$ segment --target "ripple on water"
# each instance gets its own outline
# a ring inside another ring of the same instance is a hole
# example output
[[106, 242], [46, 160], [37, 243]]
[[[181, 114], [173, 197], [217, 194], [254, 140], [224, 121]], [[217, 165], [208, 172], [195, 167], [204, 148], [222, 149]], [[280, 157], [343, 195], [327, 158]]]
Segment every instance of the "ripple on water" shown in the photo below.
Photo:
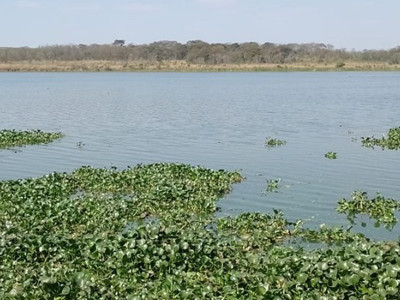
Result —
[[[1, 89], [0, 102], [0, 128], [30, 129], [38, 128], [48, 131], [61, 131], [67, 134], [65, 138], [52, 144], [19, 148], [17, 152], [6, 150], [0, 151], [0, 180], [40, 176], [55, 171], [71, 171], [83, 165], [102, 167], [116, 166], [122, 168], [140, 163], [164, 162], [183, 162], [217, 169], [240, 170], [248, 178], [242, 183], [234, 186], [232, 193], [220, 201], [223, 213], [234, 214], [245, 211], [270, 212], [274, 209], [282, 210], [290, 220], [304, 218], [311, 227], [323, 223], [349, 226], [346, 217], [336, 213], [337, 199], [350, 197], [354, 190], [364, 190], [373, 196], [378, 190], [386, 197], [400, 198], [399, 188], [400, 168], [399, 152], [368, 149], [361, 146], [360, 137], [374, 135], [379, 136], [392, 127], [399, 126], [400, 94], [399, 73], [353, 73], [339, 72], [335, 73], [187, 73], [72, 73], [54, 74], [36, 73], [0, 74]], [[369, 222], [367, 226], [358, 228], [377, 238], [397, 238], [396, 231], [388, 232], [374, 228]], [[269, 149], [264, 146], [267, 136], [288, 141], [285, 146]], [[265, 193], [267, 179], [282, 179], [277, 193]], [[330, 151], [337, 152], [337, 160], [328, 160], [323, 155]]]

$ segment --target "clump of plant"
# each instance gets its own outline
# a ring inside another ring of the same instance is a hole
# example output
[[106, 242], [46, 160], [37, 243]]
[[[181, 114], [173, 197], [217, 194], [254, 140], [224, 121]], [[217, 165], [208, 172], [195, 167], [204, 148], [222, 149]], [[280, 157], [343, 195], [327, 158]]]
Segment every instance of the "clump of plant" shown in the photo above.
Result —
[[234, 217], [229, 217], [218, 219], [218, 230], [230, 236], [248, 243], [252, 243], [253, 247], [259, 244], [274, 244], [283, 240], [291, 235], [290, 228], [294, 224], [285, 219], [282, 212], [275, 210], [273, 214], [251, 213], [244, 213]]
[[358, 191], [354, 191], [350, 200], [344, 199], [339, 200], [337, 210], [341, 213], [346, 213], [349, 217], [353, 217], [358, 214], [367, 214], [372, 218], [380, 222], [388, 225], [397, 223], [397, 220], [395, 216], [395, 211], [400, 209], [400, 202], [396, 200], [384, 197], [378, 193], [375, 198], [369, 199], [366, 192]]
[[28, 130], [24, 131], [10, 130], [5, 129], [0, 131], [0, 149], [2, 149], [27, 145], [44, 144], [50, 143], [59, 138], [63, 137], [63, 134], [59, 132], [58, 133], [44, 132], [40, 130]]
[[335, 226], [333, 227], [329, 227], [322, 223], [319, 228], [319, 229], [315, 230], [307, 228], [301, 228], [301, 230], [298, 229], [295, 235], [299, 237], [308, 242], [321, 243], [332, 244], [336, 244], [343, 245], [344, 243], [361, 242], [366, 242], [370, 240], [360, 233], [355, 233], [351, 231], [351, 227], [344, 229], [340, 227]]
[[335, 152], [327, 152], [324, 156], [329, 159], [337, 159], [337, 153]]
[[375, 136], [369, 137], [362, 137], [361, 140], [362, 144], [364, 147], [373, 148], [374, 146], [378, 146], [382, 148], [383, 149], [396, 150], [400, 149], [400, 127], [396, 127], [398, 128], [390, 128], [387, 134], [387, 137], [383, 136], [383, 137], [379, 139], [374, 137]]
[[275, 210], [271, 214], [253, 213], [244, 213], [234, 217], [229, 217], [218, 219], [218, 229], [228, 235], [253, 244], [252, 248], [258, 245], [279, 244], [285, 241], [286, 239], [299, 238], [307, 242], [313, 242], [331, 244], [340, 244], [358, 241], [364, 242], [369, 241], [365, 236], [359, 233], [354, 233], [349, 230], [352, 228], [345, 229], [338, 227], [329, 227], [323, 224], [317, 229], [311, 229], [302, 227], [304, 223], [301, 219], [295, 222], [291, 222], [285, 219], [281, 211]]
[[279, 189], [279, 184], [281, 180], [281, 178], [277, 179], [271, 179], [267, 180], [267, 186], [266, 191], [269, 192], [277, 192], [278, 187]]
[[286, 144], [286, 141], [285, 140], [281, 140], [274, 138], [267, 138], [265, 142], [265, 146], [269, 148], [275, 147], [282, 146]]

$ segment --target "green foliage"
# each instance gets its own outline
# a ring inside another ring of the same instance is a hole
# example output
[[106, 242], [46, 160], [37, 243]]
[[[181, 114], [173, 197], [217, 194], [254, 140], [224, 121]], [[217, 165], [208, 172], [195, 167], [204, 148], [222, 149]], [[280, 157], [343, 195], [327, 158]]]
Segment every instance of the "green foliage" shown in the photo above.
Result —
[[358, 214], [366, 214], [380, 222], [389, 225], [397, 223], [397, 220], [395, 216], [395, 210], [400, 210], [400, 202], [396, 200], [386, 198], [382, 196], [378, 193], [375, 198], [369, 200], [366, 192], [356, 191], [352, 195], [352, 199], [350, 200], [342, 199], [338, 201], [338, 206], [337, 210], [342, 213], [346, 214], [351, 218]]
[[265, 146], [269, 148], [285, 145], [286, 143], [286, 141], [277, 139], [275, 138], [267, 138], [265, 142]]
[[189, 41], [185, 44], [174, 41], [158, 41], [147, 44], [135, 45], [129, 43], [129, 41], [117, 40], [113, 43], [122, 47], [116, 47], [110, 44], [74, 45], [44, 45], [35, 48], [23, 47], [0, 47], [0, 62], [46, 61], [46, 60], [83, 62], [81, 60], [98, 61], [114, 61], [119, 60], [128, 63], [134, 61], [145, 65], [152, 62], [179, 61], [212, 65], [235, 64], [278, 64], [284, 71], [286, 63], [301, 63], [310, 69], [310, 64], [324, 65], [329, 64], [339, 69], [345, 67], [345, 62], [350, 65], [356, 63], [358, 68], [365, 63], [376, 65], [378, 63], [398, 64], [400, 60], [400, 48], [395, 48], [387, 50], [350, 51], [335, 49], [332, 45], [320, 43], [295, 43], [281, 44], [267, 43], [259, 44], [254, 42], [234, 43], [209, 43], [198, 40]]
[[253, 248], [257, 248], [261, 245], [265, 246], [277, 243], [290, 236], [290, 226], [295, 225], [282, 217], [284, 215], [278, 211], [274, 211], [274, 214], [248, 213], [244, 213], [236, 217], [230, 217], [218, 219], [218, 230], [231, 238], [234, 238], [242, 241], [249, 245]]
[[295, 233], [296, 236], [301, 237], [305, 241], [315, 243], [322, 243], [343, 245], [344, 243], [361, 242], [367, 242], [368, 240], [363, 234], [359, 233], [354, 233], [350, 231], [351, 227], [345, 230], [339, 227], [329, 227], [324, 224], [322, 224], [318, 230], [314, 230], [306, 228], [297, 229]]
[[374, 137], [375, 136], [369, 137], [363, 137], [361, 138], [362, 144], [364, 147], [373, 148], [374, 146], [378, 146], [384, 149], [396, 150], [400, 149], [400, 127], [396, 127], [398, 128], [390, 128], [386, 138], [384, 135], [383, 137], [379, 139]]
[[277, 192], [278, 186], [279, 188], [279, 184], [281, 180], [280, 178], [278, 179], [273, 179], [267, 180], [267, 186], [266, 191], [269, 192]]
[[327, 152], [324, 156], [329, 159], [337, 159], [337, 153], [335, 152]]
[[27, 145], [41, 144], [45, 144], [50, 143], [56, 139], [63, 137], [62, 133], [51, 133], [43, 132], [40, 130], [28, 130], [24, 131], [10, 130], [0, 130], [0, 149], [15, 147]]
[[[0, 299], [56, 299], [60, 300], [87, 299], [398, 299], [400, 295], [398, 289], [400, 278], [400, 245], [396, 243], [376, 243], [343, 229], [322, 227], [317, 230], [303, 229], [301, 221], [293, 223], [285, 219], [280, 211], [272, 214], [245, 213], [238, 216], [217, 219], [213, 214], [216, 210], [215, 201], [230, 191], [232, 184], [243, 180], [238, 172], [218, 171], [178, 164], [149, 164], [123, 170], [82, 167], [71, 173], [53, 173], [40, 178], [0, 181]], [[312, 250], [287, 246], [285, 241], [293, 238], [311, 239], [317, 242], [336, 242], [338, 246]]]

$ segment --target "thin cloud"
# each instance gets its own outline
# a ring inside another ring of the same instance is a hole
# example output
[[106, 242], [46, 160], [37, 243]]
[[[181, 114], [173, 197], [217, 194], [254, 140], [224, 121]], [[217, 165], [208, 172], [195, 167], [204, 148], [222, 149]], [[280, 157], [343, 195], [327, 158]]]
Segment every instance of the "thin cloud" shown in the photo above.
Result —
[[35, 8], [40, 6], [40, 3], [35, 1], [23, 0], [19, 1], [16, 1], [16, 6], [22, 8]]
[[89, 2], [81, 2], [81, 3], [73, 5], [66, 5], [62, 7], [63, 9], [73, 11], [97, 11], [102, 9], [100, 8], [102, 8], [100, 4]]
[[135, 4], [128, 4], [120, 6], [120, 9], [132, 12], [139, 13], [149, 13], [154, 12], [158, 10], [158, 6], [149, 4], [142, 4], [139, 3]]
[[218, 7], [222, 7], [231, 6], [231, 5], [236, 3], [238, 1], [236, 0], [194, 0], [197, 2], [201, 4], [209, 5], [211, 6]]
[[19, 0], [15, 2], [15, 6], [22, 8], [35, 8], [39, 7], [44, 8], [51, 10], [56, 10], [68, 12], [75, 11], [92, 11], [101, 9], [101, 5], [97, 4], [96, 2], [90, 1], [81, 1], [72, 5], [70, 2], [62, 0], [60, 1], [54, 1], [46, 3], [45, 1], [35, 0]]

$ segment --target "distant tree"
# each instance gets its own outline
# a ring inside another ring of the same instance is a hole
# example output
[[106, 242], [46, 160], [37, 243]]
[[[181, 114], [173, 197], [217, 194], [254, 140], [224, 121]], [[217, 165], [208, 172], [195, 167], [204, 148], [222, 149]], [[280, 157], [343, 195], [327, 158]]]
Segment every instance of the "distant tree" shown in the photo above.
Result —
[[116, 39], [115, 41], [114, 39], [113, 45], [116, 46], [124, 46], [125, 42], [125, 40], [120, 40]]
[[333, 64], [339, 63], [336, 67], [343, 68], [340, 63], [357, 62], [381, 62], [393, 65], [400, 64], [400, 46], [387, 50], [365, 50], [361, 51], [341, 49], [335, 49], [331, 44], [315, 43], [302, 43], [276, 44], [268, 42], [260, 45], [254, 42], [225, 44], [219, 43], [209, 43], [199, 40], [193, 40], [183, 44], [173, 41], [161, 41], [139, 45], [129, 44], [125, 47], [125, 40], [116, 40], [111, 44], [46, 45], [35, 48], [23, 47], [16, 48], [10, 47], [0, 47], [0, 62], [35, 61], [53, 60], [68, 61], [93, 60], [130, 61], [166, 62], [176, 60], [185, 61], [190, 63], [211, 64], [244, 63], [258, 63], [281, 64], [297, 62], [298, 63], [309, 63], [314, 62], [318, 63]]
[[210, 52], [209, 54], [210, 49], [209, 44], [203, 41], [199, 40], [194, 40], [192, 41], [188, 41], [187, 44], [187, 48], [188, 52], [187, 55], [187, 59], [189, 62], [198, 63], [208, 63], [210, 59]]
[[261, 49], [258, 43], [252, 42], [248, 42], [240, 44], [239, 51], [241, 52], [241, 56], [243, 60], [243, 62], [250, 63], [258, 63], [260, 62], [262, 57], [261, 54]]

